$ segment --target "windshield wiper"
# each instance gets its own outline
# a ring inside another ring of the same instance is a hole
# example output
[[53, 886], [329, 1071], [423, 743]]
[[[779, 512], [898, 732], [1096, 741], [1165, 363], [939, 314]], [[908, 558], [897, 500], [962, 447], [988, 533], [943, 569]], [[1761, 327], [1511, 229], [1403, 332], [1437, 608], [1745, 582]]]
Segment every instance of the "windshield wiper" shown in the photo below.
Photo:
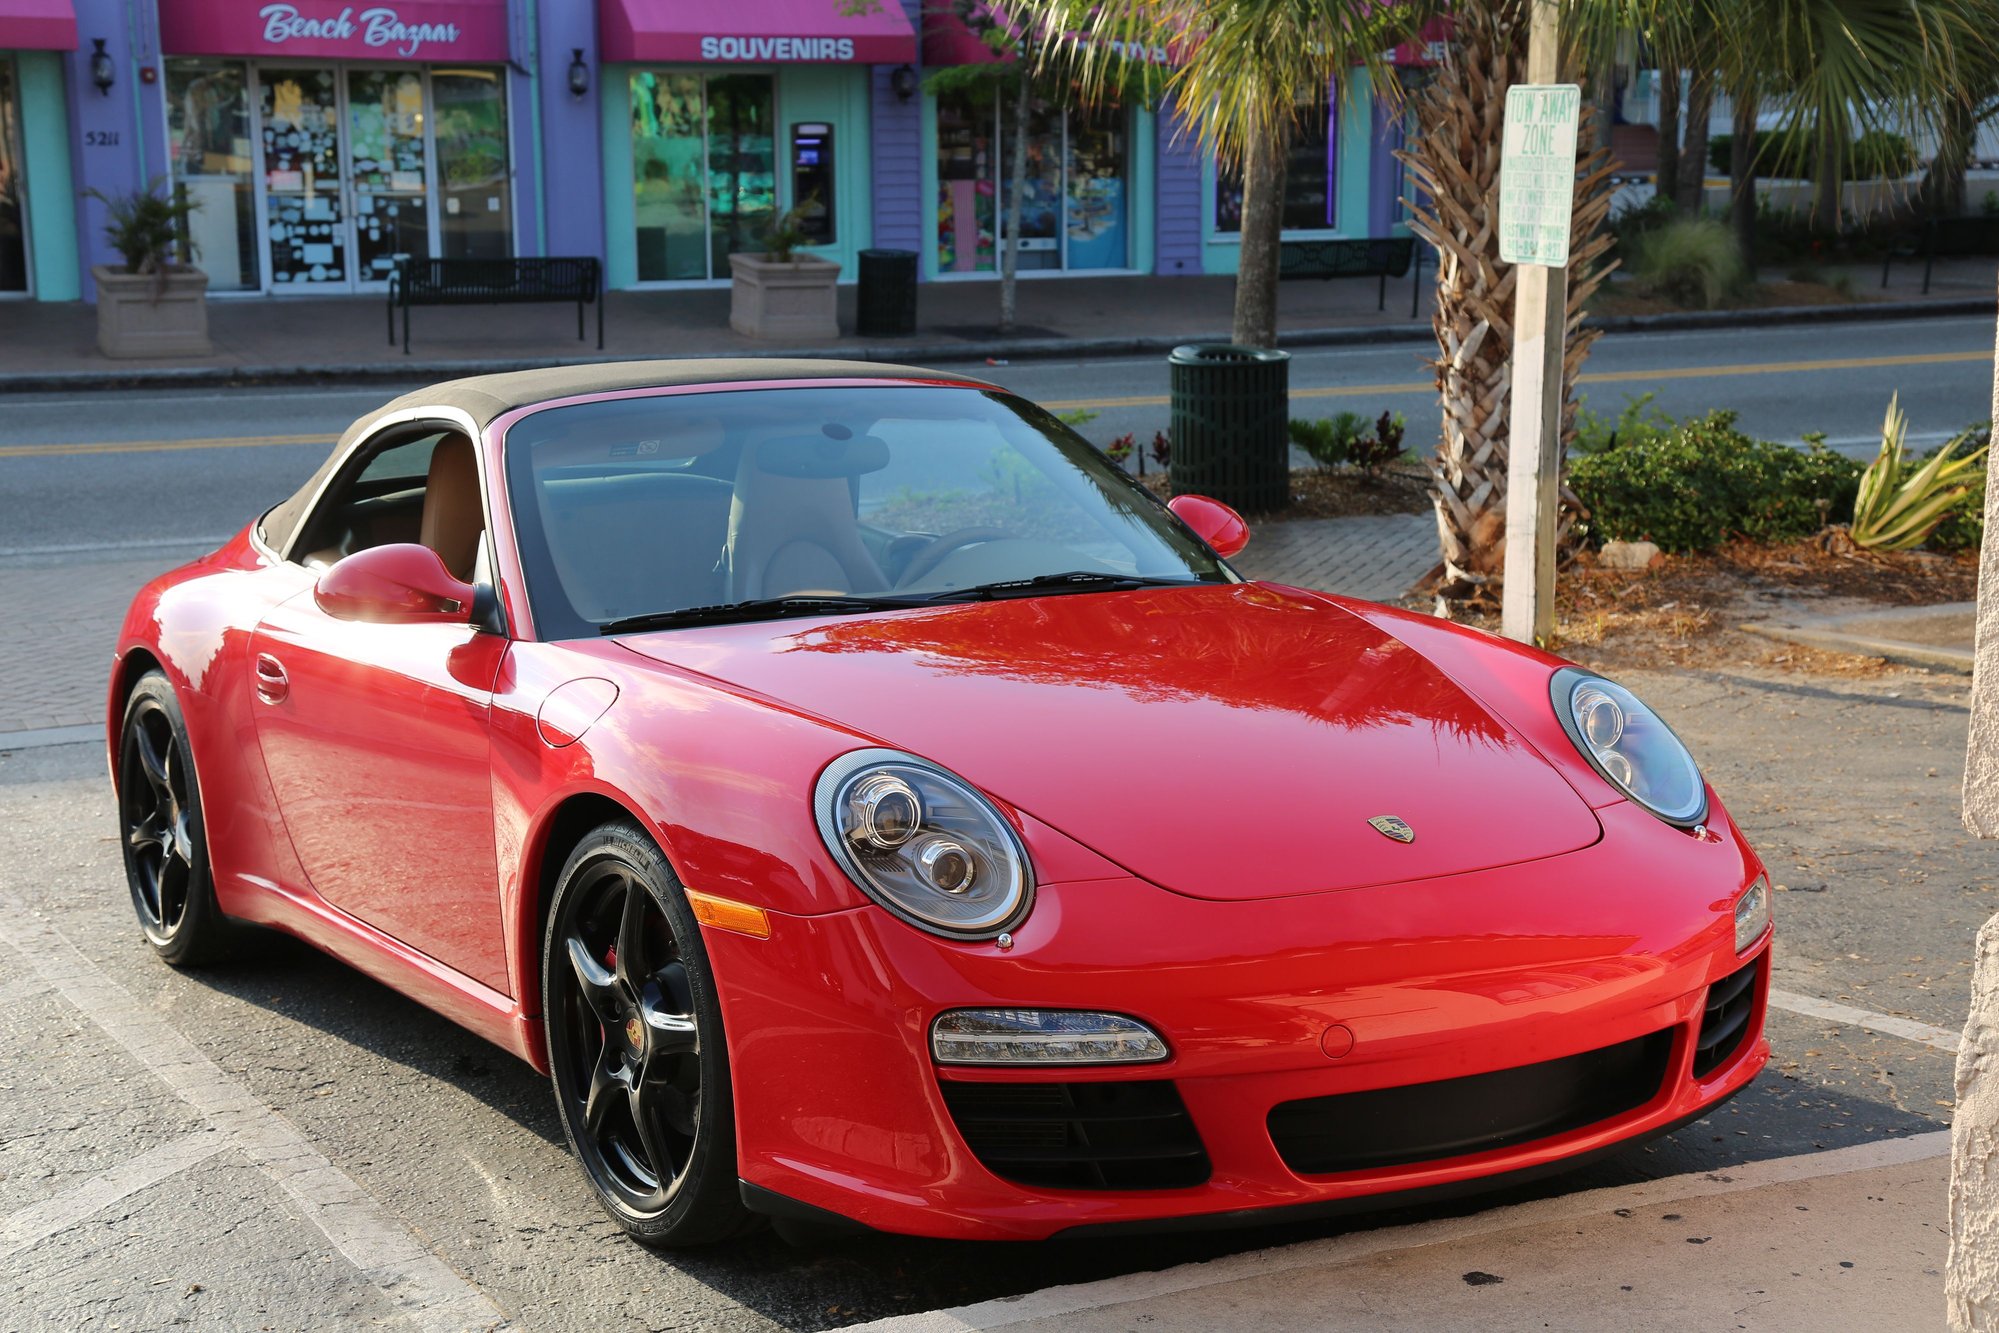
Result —
[[1168, 577], [1093, 571], [1069, 571], [1013, 580], [997, 581], [933, 594], [925, 600], [936, 602], [997, 600], [1006, 598], [1036, 596], [1075, 591], [1110, 591], [1151, 587], [1192, 586], [1206, 581], [1198, 578]]
[[928, 599], [854, 596], [784, 596], [647, 613], [616, 619], [599, 625], [599, 633], [606, 635], [637, 631], [703, 625], [742, 623], [799, 616], [848, 614], [923, 605]]

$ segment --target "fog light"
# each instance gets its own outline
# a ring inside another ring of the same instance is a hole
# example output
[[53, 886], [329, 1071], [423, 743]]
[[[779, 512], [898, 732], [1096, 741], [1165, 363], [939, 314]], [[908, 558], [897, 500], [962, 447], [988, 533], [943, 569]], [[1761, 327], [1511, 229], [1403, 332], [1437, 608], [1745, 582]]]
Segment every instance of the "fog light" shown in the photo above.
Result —
[[1166, 1059], [1169, 1053], [1163, 1039], [1143, 1023], [1125, 1016], [1101, 1012], [1006, 1009], [963, 1009], [941, 1014], [932, 1025], [931, 1039], [934, 1059], [942, 1065], [1081, 1065], [1147, 1063]]
[[1767, 876], [1760, 876], [1739, 899], [1735, 909], [1735, 942], [1738, 954], [1745, 952], [1762, 938], [1772, 921], [1769, 886]]

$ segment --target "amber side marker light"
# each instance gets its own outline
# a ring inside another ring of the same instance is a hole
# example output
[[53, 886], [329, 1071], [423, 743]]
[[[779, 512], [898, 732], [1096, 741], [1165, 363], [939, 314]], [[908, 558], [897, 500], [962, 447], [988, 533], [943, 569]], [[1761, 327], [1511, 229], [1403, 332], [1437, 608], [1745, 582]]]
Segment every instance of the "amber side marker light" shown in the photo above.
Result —
[[763, 908], [687, 889], [685, 893], [697, 921], [703, 925], [731, 931], [760, 939], [768, 939], [770, 935], [769, 917]]

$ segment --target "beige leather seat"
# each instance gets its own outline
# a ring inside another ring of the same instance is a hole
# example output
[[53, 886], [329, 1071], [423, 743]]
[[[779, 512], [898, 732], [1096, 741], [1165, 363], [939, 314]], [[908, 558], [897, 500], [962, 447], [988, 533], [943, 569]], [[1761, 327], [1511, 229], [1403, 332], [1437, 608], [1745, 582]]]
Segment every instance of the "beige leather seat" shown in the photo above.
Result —
[[802, 435], [768, 440], [744, 448], [731, 505], [726, 553], [729, 597], [733, 600], [811, 593], [873, 593], [887, 590], [889, 581], [861, 539], [850, 487], [854, 478], [888, 465], [887, 445], [871, 436], [840, 440]]
[[438, 440], [431, 455], [420, 523], [419, 542], [437, 552], [448, 570], [459, 580], [469, 581], [473, 578], [484, 521], [477, 457], [470, 439], [459, 433], [448, 433]]

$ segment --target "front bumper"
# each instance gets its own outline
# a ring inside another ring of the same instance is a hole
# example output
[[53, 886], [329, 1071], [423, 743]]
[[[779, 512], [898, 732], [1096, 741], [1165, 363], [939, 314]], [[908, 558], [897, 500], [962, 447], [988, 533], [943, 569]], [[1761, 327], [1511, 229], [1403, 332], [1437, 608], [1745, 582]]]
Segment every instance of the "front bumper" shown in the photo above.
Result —
[[[1704, 837], [1663, 832], [1643, 811], [1619, 805], [1603, 810], [1604, 840], [1564, 857], [1440, 880], [1287, 899], [1230, 903], [1182, 898], [1130, 877], [1044, 886], [1011, 951], [926, 936], [873, 907], [815, 917], [773, 917], [768, 941], [709, 931], [732, 1053], [740, 1175], [751, 1197], [788, 1200], [891, 1232], [969, 1239], [1039, 1239], [1061, 1232], [1239, 1221], [1263, 1212], [1361, 1207], [1378, 1196], [1427, 1195], [1555, 1168], [1676, 1127], [1742, 1089], [1763, 1065], [1768, 939], [1737, 957], [1731, 906], [1762, 867], [1721, 814]], [[1271, 1132], [1271, 1111], [1286, 1103], [1471, 1078], [1624, 1046], [1657, 1052], [1656, 1082], [1605, 1116], [1486, 1149], [1316, 1175], [1290, 1169]], [[975, 1155], [946, 1103], [944, 1084], [1120, 1083], [1171, 1081], [1209, 1162], [1201, 1183], [1160, 1188], [1048, 1188], [1004, 1179]], [[938, 1069], [928, 1054], [928, 1023], [944, 1008], [996, 1005], [1115, 1010], [1141, 1019], [1165, 1036], [1173, 1055], [1161, 1064], [1080, 1069]], [[1695, 1057], [1710, 987], [1758, 960], [1747, 1019], [1727, 1058], [1697, 1074]], [[1337, 1025], [1353, 1035], [1346, 1053], [1324, 1038]]]

